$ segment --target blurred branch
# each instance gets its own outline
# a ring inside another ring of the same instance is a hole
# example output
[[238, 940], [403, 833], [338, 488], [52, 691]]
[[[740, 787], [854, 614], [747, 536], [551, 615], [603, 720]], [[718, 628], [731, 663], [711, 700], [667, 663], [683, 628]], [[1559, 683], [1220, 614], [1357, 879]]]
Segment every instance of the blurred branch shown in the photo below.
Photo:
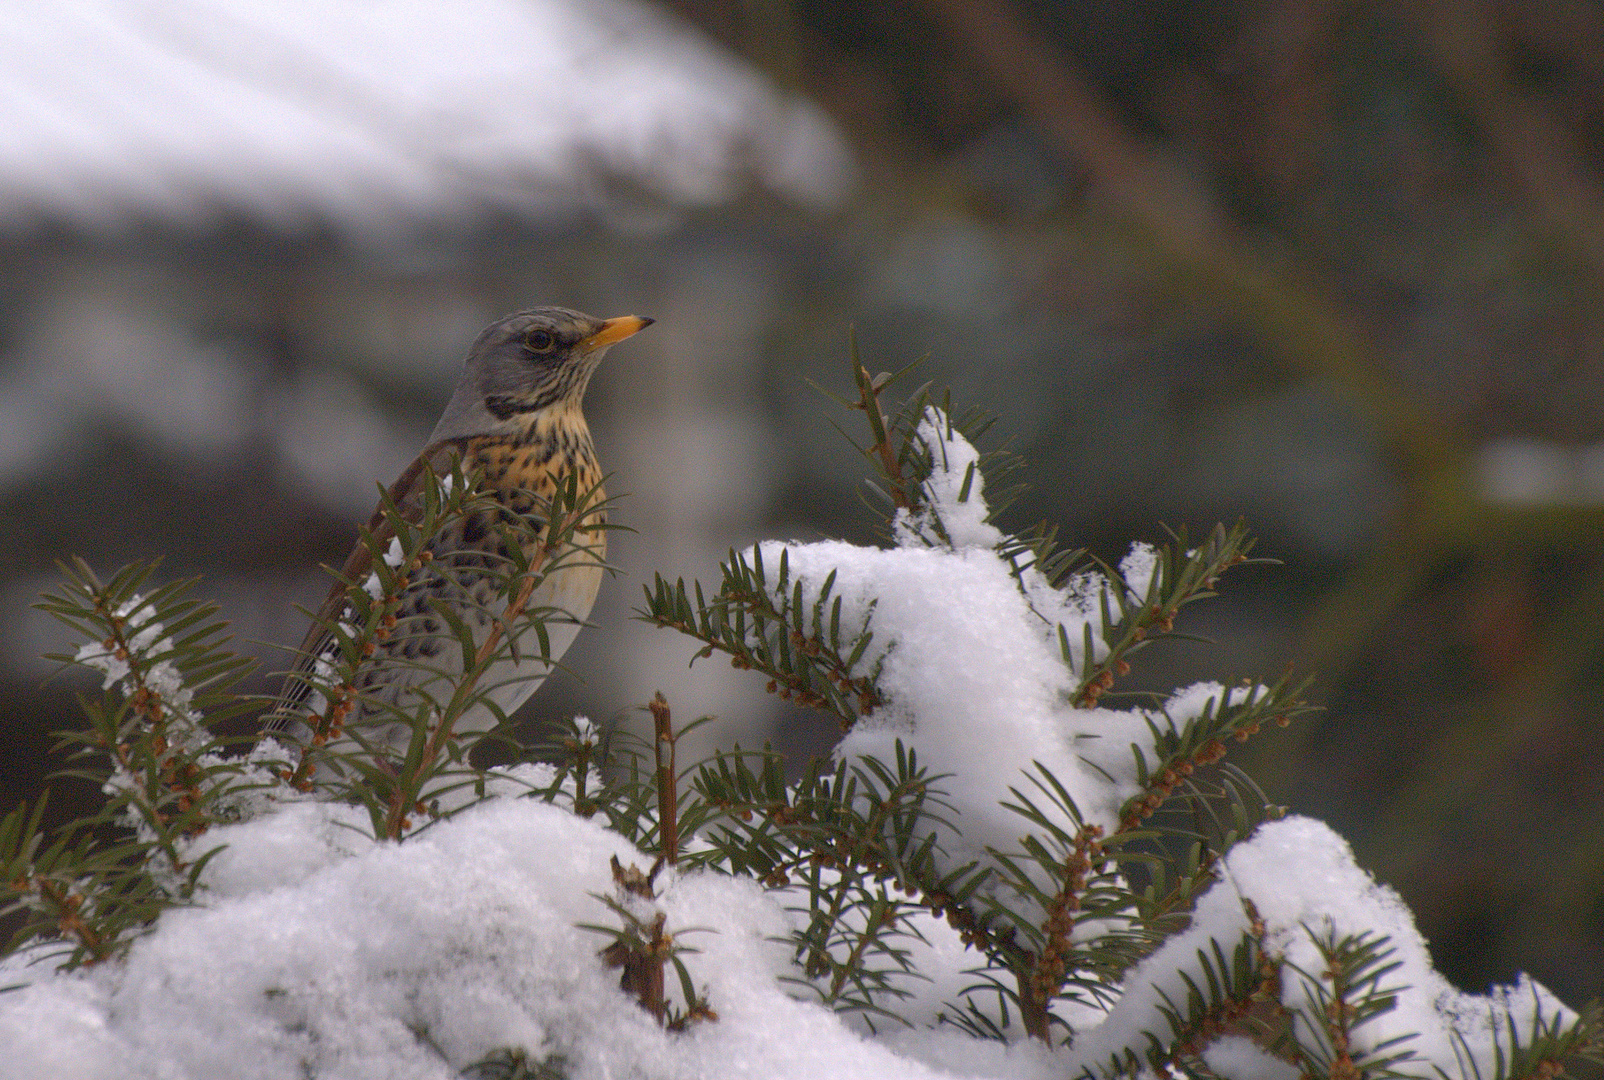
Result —
[[1389, 840], [1371, 853], [1377, 873], [1398, 882], [1435, 856], [1443, 823], [1461, 819], [1468, 807], [1486, 798], [1484, 786], [1527, 746], [1538, 742], [1563, 720], [1559, 693], [1581, 667], [1599, 657], [1598, 613], [1604, 606], [1604, 581], [1595, 579], [1573, 594], [1561, 610], [1549, 619], [1530, 658], [1507, 676], [1482, 707], [1465, 713], [1429, 746], [1414, 757], [1420, 764], [1418, 779], [1397, 793], [1378, 816], [1378, 825]]
[[1145, 226], [1166, 249], [1196, 258], [1216, 258], [1236, 241], [1234, 227], [1220, 218], [1209, 197], [1183, 172], [1131, 138], [1072, 60], [1026, 29], [1006, 0], [926, 0], [927, 5], [990, 79], [1024, 109], [1030, 121], [1067, 157], [1085, 165], [1104, 197]]
[[1156, 151], [1137, 142], [1115, 118], [1071, 59], [1027, 30], [1004, 0], [925, 0], [930, 9], [1061, 153], [1087, 167], [1101, 196], [1135, 222], [1190, 280], [1192, 285], [1258, 329], [1279, 352], [1306, 371], [1334, 378], [1348, 389], [1358, 407], [1379, 427], [1389, 442], [1408, 459], [1424, 493], [1462, 503], [1469, 498], [1464, 479], [1464, 450], [1461, 438], [1411, 400], [1405, 390], [1388, 377], [1376, 351], [1331, 300], [1302, 285], [1286, 266], [1268, 266], [1233, 222], [1223, 217], [1198, 182]]
[[1276, 351], [1308, 373], [1330, 377], [1342, 385], [1403, 459], [1412, 494], [1391, 532], [1399, 540], [1359, 572], [1349, 590], [1331, 596], [1311, 618], [1308, 640], [1318, 666], [1327, 677], [1339, 671], [1443, 550], [1467, 538], [1477, 503], [1462, 435], [1417, 405], [1387, 373], [1378, 352], [1328, 296], [1316, 294], [1284, 266], [1270, 267], [1195, 181], [1155, 150], [1138, 143], [1114, 117], [1073, 61], [1024, 27], [1009, 4], [996, 0], [925, 0], [930, 9], [1063, 155], [1085, 164], [1102, 196], [1135, 222], [1199, 292], [1258, 330]]
[[[1132, 220], [1198, 292], [1258, 330], [1274, 350], [1305, 371], [1337, 380], [1398, 453], [1409, 491], [1383, 543], [1308, 617], [1299, 658], [1330, 682], [1340, 677], [1396, 610], [1437, 567], [1464, 547], [1506, 535], [1552, 531], [1551, 514], [1488, 506], [1478, 491], [1464, 436], [1421, 407], [1388, 374], [1379, 354], [1335, 300], [1305, 284], [1309, 275], [1271, 264], [1217, 207], [1202, 186], [1158, 151], [1142, 144], [1117, 120], [1073, 60], [1028, 29], [1005, 0], [925, 0], [934, 15], [1061, 154], [1085, 166], [1102, 198]], [[1441, 2], [1421, 19], [1422, 27], [1503, 160], [1542, 212], [1604, 270], [1604, 193], [1585, 168], [1573, 138], [1512, 85], [1490, 40], [1484, 14]], [[1542, 652], [1478, 721], [1448, 735], [1429, 757], [1437, 769], [1399, 797], [1392, 814], [1395, 825], [1450, 815], [1463, 805], [1478, 781], [1505, 763], [1532, 734], [1530, 703], [1594, 653], [1576, 622], [1582, 611], [1595, 611], [1599, 597], [1590, 595], [1551, 626]], [[1593, 523], [1597, 514], [1567, 513], [1561, 531]], [[1289, 744], [1278, 760], [1296, 769], [1300, 747]], [[1405, 866], [1425, 850], [1419, 838], [1400, 860]], [[1307, 743], [1314, 725], [1302, 725], [1292, 741]], [[1270, 791], [1290, 778], [1265, 776]]]
[[[1576, 137], [1548, 113], [1538, 96], [1524, 92], [1513, 83], [1500, 47], [1498, 26], [1484, 3], [1437, 0], [1418, 9], [1418, 28], [1464, 104], [1477, 121], [1500, 166], [1529, 197], [1532, 207], [1556, 230], [1577, 247], [1599, 275], [1604, 276], [1604, 186], [1590, 168]], [[1599, 67], [1596, 56], [1589, 67]]]
[[1525, 0], [1502, 0], [1496, 10], [1512, 34], [1520, 38], [1530, 47], [1561, 56], [1576, 69], [1579, 76], [1575, 89], [1596, 109], [1604, 108], [1604, 11], [1584, 0], [1546, 0], [1538, 5]]

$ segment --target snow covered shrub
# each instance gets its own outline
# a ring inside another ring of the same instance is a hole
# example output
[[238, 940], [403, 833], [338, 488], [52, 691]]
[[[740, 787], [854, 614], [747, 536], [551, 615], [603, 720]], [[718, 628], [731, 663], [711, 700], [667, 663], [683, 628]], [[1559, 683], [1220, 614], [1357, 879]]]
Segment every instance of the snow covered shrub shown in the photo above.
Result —
[[[0, 915], [23, 916], [9, 947], [41, 939], [50, 955], [65, 949], [68, 965], [105, 960], [120, 951], [165, 908], [190, 903], [215, 845], [208, 830], [307, 798], [355, 803], [366, 809], [373, 837], [396, 839], [485, 793], [486, 776], [469, 767], [455, 723], [476, 706], [498, 711], [487, 674], [529, 627], [544, 656], [549, 653], [545, 623], [567, 615], [528, 603], [542, 578], [572, 566], [571, 543], [584, 518], [600, 506], [597, 495], [568, 483], [527, 514], [500, 513], [501, 526], [527, 535], [506, 566], [488, 568], [508, 602], [484, 646], [466, 648], [460, 669], [431, 671], [404, 706], [373, 700], [374, 727], [395, 723], [412, 734], [405, 754], [388, 753], [371, 732], [347, 723], [376, 647], [396, 624], [395, 611], [411, 580], [429, 559], [426, 542], [450, 522], [501, 507], [458, 468], [426, 484], [420, 520], [408, 521], [382, 490], [380, 508], [394, 533], [383, 543], [364, 529], [360, 541], [372, 548], [372, 571], [347, 585], [343, 612], [324, 626], [333, 639], [330, 657], [289, 682], [303, 693], [304, 740], [230, 739], [218, 735], [219, 724], [243, 712], [260, 712], [260, 703], [233, 692], [253, 663], [231, 651], [215, 606], [187, 598], [193, 580], [144, 591], [156, 564], [131, 565], [104, 582], [80, 558], [64, 568], [66, 581], [39, 604], [86, 641], [74, 654], [50, 658], [94, 669], [104, 676], [101, 699], [82, 701], [88, 730], [60, 733], [77, 767], [66, 773], [96, 782], [108, 798], [102, 813], [64, 828], [47, 846], [39, 828], [45, 800], [13, 810], [0, 824]], [[449, 634], [467, 639], [469, 632], [452, 610], [438, 610]], [[547, 668], [530, 664], [533, 678]], [[396, 660], [422, 669], [423, 661]]]
[[1060, 547], [1048, 526], [1009, 536], [994, 523], [1008, 496], [989, 504], [986, 494], [1017, 462], [974, 447], [987, 422], [919, 391], [891, 417], [880, 404], [895, 376], [873, 377], [854, 360], [858, 399], [841, 403], [866, 414], [877, 477], [868, 487], [884, 506], [888, 547], [767, 542], [729, 556], [718, 591], [657, 579], [642, 614], [766, 677], [770, 692], [836, 716], [845, 735], [832, 757], [790, 784], [772, 753], [727, 752], [698, 767], [693, 783], [699, 844], [690, 863], [759, 879], [795, 913], [793, 983], [834, 1010], [856, 1014], [866, 1029], [951, 1027], [977, 1039], [1011, 1041], [1017, 1031], [1059, 1049], [1058, 1074], [1239, 1076], [1552, 1075], [1568, 1056], [1600, 1052], [1598, 1010], [1577, 1017], [1529, 980], [1481, 999], [1454, 993], [1435, 971], [1402, 903], [1357, 868], [1345, 843], [1322, 824], [1285, 815], [1225, 759], [1227, 746], [1306, 711], [1290, 681], [1198, 684], [1134, 707], [1110, 708], [1108, 697], [1138, 651], [1170, 632], [1181, 608], [1208, 595], [1253, 546], [1243, 527], [1215, 529], [1201, 544], [1135, 545], [1116, 571]]
[[166, 908], [188, 902], [197, 888], [206, 855], [192, 851], [193, 839], [213, 822], [238, 819], [251, 813], [252, 793], [274, 781], [253, 755], [232, 755], [212, 728], [251, 705], [232, 691], [251, 664], [226, 650], [217, 608], [185, 597], [192, 582], [175, 582], [142, 594], [155, 565], [131, 566], [102, 583], [82, 560], [73, 560], [59, 593], [45, 596], [40, 604], [87, 640], [74, 655], [52, 658], [85, 666], [104, 674], [102, 700], [81, 699], [87, 729], [59, 733], [77, 767], [66, 773], [99, 782], [108, 799], [102, 813], [61, 830], [47, 845], [39, 827], [46, 801], [17, 807], [0, 821], [0, 914], [21, 916], [7, 951], [38, 938], [46, 955], [63, 954], [68, 965], [108, 960]]
[[[884, 546], [767, 542], [729, 556], [717, 589], [656, 578], [640, 616], [692, 638], [699, 658], [721, 653], [784, 699], [835, 716], [844, 737], [792, 780], [776, 753], [735, 748], [683, 765], [668, 701], [654, 699], [649, 741], [573, 719], [551, 745], [507, 769], [473, 769], [452, 719], [484, 698], [483, 673], [516, 631], [394, 709], [415, 737], [397, 758], [340, 729], [389, 613], [431, 532], [477, 506], [474, 476], [435, 479], [425, 520], [375, 556], [369, 580], [349, 582], [336, 659], [312, 674], [311, 733], [301, 746], [228, 747], [214, 727], [244, 705], [232, 689], [243, 663], [226, 652], [213, 611], [134, 568], [102, 583], [80, 563], [47, 606], [87, 640], [70, 660], [102, 672], [106, 688], [70, 741], [109, 799], [104, 815], [44, 838], [39, 807], [20, 807], [0, 823], [0, 906], [21, 924], [0, 967], [0, 1075], [92, 1077], [1114, 1077], [1553, 1077], [1573, 1058], [1600, 1058], [1604, 1028], [1596, 1006], [1575, 1014], [1530, 980], [1479, 997], [1455, 992], [1434, 970], [1408, 912], [1325, 825], [1272, 808], [1226, 750], [1306, 711], [1291, 681], [1195, 684], [1154, 699], [1120, 692], [1131, 663], [1252, 551], [1242, 526], [1157, 547], [1138, 543], [1115, 569], [1062, 546], [1046, 526], [1008, 534], [997, 523], [1011, 457], [975, 449], [984, 422], [921, 390], [888, 416], [881, 403], [894, 377], [871, 377], [854, 356], [853, 370], [884, 515]], [[516, 602], [549, 567], [537, 556], [507, 570], [508, 620], [544, 619]], [[586, 508], [571, 491], [544, 510], [560, 524]]]

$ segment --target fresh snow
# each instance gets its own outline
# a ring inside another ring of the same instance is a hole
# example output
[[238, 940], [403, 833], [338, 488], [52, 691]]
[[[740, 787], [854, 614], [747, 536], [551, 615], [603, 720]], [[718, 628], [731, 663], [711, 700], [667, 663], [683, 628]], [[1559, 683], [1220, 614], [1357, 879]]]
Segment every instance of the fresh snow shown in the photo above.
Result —
[[[1348, 843], [1322, 822], [1301, 816], [1263, 826], [1251, 841], [1232, 850], [1225, 861], [1229, 872], [1214, 892], [1238, 892], [1253, 900], [1269, 931], [1267, 945], [1298, 968], [1317, 977], [1322, 967], [1308, 933], [1336, 929], [1340, 934], [1365, 932], [1388, 937], [1397, 968], [1383, 983], [1404, 988], [1396, 1008], [1357, 1030], [1355, 1053], [1412, 1033], [1417, 1037], [1401, 1045], [1450, 1072], [1457, 1053], [1469, 1050], [1480, 1064], [1482, 1075], [1492, 1075], [1496, 1035], [1502, 1038], [1507, 1057], [1508, 1023], [1528, 1037], [1537, 1008], [1550, 1021], [1557, 1017], [1575, 1018], [1552, 994], [1523, 974], [1515, 986], [1494, 986], [1486, 996], [1459, 992], [1434, 970], [1426, 945], [1403, 898], [1358, 867]], [[1281, 998], [1290, 1008], [1307, 1007], [1307, 981], [1287, 977]]]
[[[360, 810], [309, 802], [208, 834], [208, 842], [229, 845], [208, 869], [206, 907], [169, 912], [122, 964], [55, 976], [13, 960], [0, 969], [0, 985], [33, 979], [32, 985], [0, 995], [0, 1075], [15, 1080], [165, 1078], [447, 1078], [501, 1046], [526, 1046], [535, 1056], [562, 1055], [574, 1080], [593, 1078], [914, 1078], [976, 1074], [934, 1070], [860, 1035], [824, 1008], [788, 997], [777, 978], [791, 973], [788, 947], [771, 940], [789, 929], [785, 911], [751, 881], [706, 874], [673, 880], [658, 903], [695, 952], [684, 960], [720, 1017], [679, 1036], [664, 1033], [624, 992], [596, 955], [606, 940], [575, 925], [617, 920], [592, 894], [611, 894], [610, 856], [646, 868], [648, 862], [615, 834], [536, 799], [499, 799], [472, 809], [396, 845], [362, 839]], [[1013, 1075], [1013, 1055], [998, 1046], [986, 1053], [998, 1075]]]
[[938, 409], [930, 408], [916, 429], [918, 438], [932, 452], [933, 471], [922, 487], [928, 504], [916, 514], [899, 508], [893, 521], [894, 533], [899, 546], [941, 546], [940, 534], [934, 526], [937, 519], [955, 549], [992, 549], [1004, 539], [1001, 531], [984, 520], [990, 511], [983, 497], [984, 483], [979, 471], [979, 453], [961, 434], [951, 428], [946, 416]]
[[[790, 916], [754, 882], [711, 874], [658, 877], [669, 928], [695, 949], [684, 961], [720, 1018], [679, 1036], [662, 1032], [624, 992], [596, 955], [605, 940], [576, 926], [615, 919], [592, 894], [612, 894], [609, 857], [646, 868], [648, 861], [614, 833], [537, 799], [502, 798], [476, 806], [397, 845], [366, 839], [360, 810], [323, 803], [301, 803], [207, 834], [207, 843], [226, 845], [207, 869], [205, 906], [167, 913], [124, 963], [54, 975], [22, 954], [0, 965], [0, 985], [28, 984], [0, 996], [0, 1078], [170, 1078], [447, 1078], [501, 1046], [526, 1046], [536, 1057], [563, 1056], [573, 1078], [785, 1078], [1064, 1077], [1098, 1064], [1146, 1030], [1164, 1031], [1156, 990], [1185, 1001], [1181, 976], [1212, 937], [1229, 952], [1248, 925], [1241, 899], [1251, 899], [1265, 920], [1271, 945], [1305, 970], [1318, 971], [1305, 928], [1387, 932], [1403, 966], [1389, 981], [1405, 987], [1396, 1010], [1359, 1030], [1358, 1050], [1400, 1033], [1422, 1033], [1410, 1046], [1452, 1070], [1451, 1032], [1463, 1037], [1484, 1064], [1492, 1060], [1492, 1022], [1505, 1007], [1525, 1026], [1536, 1002], [1552, 1017], [1562, 1006], [1529, 979], [1484, 998], [1458, 993], [1432, 971], [1422, 942], [1399, 898], [1356, 867], [1344, 841], [1318, 822], [1298, 817], [1267, 825], [1228, 855], [1225, 878], [1200, 899], [1192, 926], [1127, 976], [1123, 998], [1105, 1018], [1081, 1009], [1075, 1046], [1068, 1051], [976, 1041], [954, 1030], [892, 1027], [874, 1040], [822, 1007], [787, 996], [779, 979], [796, 974], [783, 943]], [[940, 986], [916, 995], [907, 1012], [930, 1015], [976, 960], [927, 919], [919, 926], [933, 941], [920, 955]], [[1210, 1061], [1248, 1063], [1245, 1080], [1291, 1075], [1246, 1043], [1226, 1042], [1210, 1050]], [[1302, 1005], [1300, 981], [1288, 978], [1282, 996], [1288, 1007]]]
[[[1108, 989], [1109, 1007], [1063, 1002], [1055, 1008], [1075, 1033], [1071, 1048], [976, 1040], [936, 1020], [960, 998], [980, 960], [942, 920], [912, 916], [911, 956], [928, 981], [903, 980], [910, 999], [893, 1004], [910, 1026], [837, 1016], [798, 989], [787, 934], [796, 927], [798, 894], [715, 873], [660, 874], [658, 900], [630, 900], [631, 910], [649, 921], [654, 904], [690, 953], [682, 958], [718, 1018], [679, 1035], [663, 1031], [622, 990], [597, 953], [608, 940], [578, 924], [619, 925], [599, 896], [616, 895], [609, 860], [646, 868], [651, 860], [596, 822], [522, 793], [551, 784], [549, 765], [494, 771], [488, 800], [419, 830], [400, 845], [370, 840], [363, 810], [272, 793], [267, 767], [278, 748], [269, 741], [255, 752], [263, 787], [237, 808], [243, 821], [204, 833], [195, 852], [223, 847], [206, 866], [196, 906], [167, 912], [121, 963], [57, 973], [36, 949], [1, 962], [0, 1031], [0, 1078], [448, 1078], [499, 1048], [522, 1047], [536, 1060], [560, 1057], [571, 1078], [867, 1078], [1100, 1076], [1127, 1047], [1146, 1048], [1145, 1032], [1168, 1032], [1161, 1007], [1207, 981], [1197, 958], [1217, 946], [1229, 957], [1246, 932], [1260, 932], [1270, 954], [1287, 959], [1281, 1001], [1297, 1013], [1320, 1015], [1311, 988], [1323, 967], [1310, 934], [1386, 934], [1394, 951], [1397, 1007], [1355, 1031], [1356, 1053], [1412, 1033], [1405, 1072], [1490, 1075], [1506, 1022], [1527, 1033], [1534, 1018], [1572, 1015], [1530, 979], [1481, 997], [1456, 992], [1436, 973], [1404, 903], [1357, 866], [1346, 843], [1322, 823], [1298, 816], [1267, 824], [1225, 856], [1216, 882], [1198, 900], [1190, 924]], [[933, 412], [919, 430], [938, 458], [923, 511], [898, 519], [899, 546], [885, 550], [835, 542], [759, 545], [762, 562], [814, 596], [833, 572], [844, 629], [867, 625], [876, 636], [862, 669], [878, 664], [887, 706], [862, 719], [836, 754], [891, 756], [898, 740], [936, 774], [965, 836], [944, 854], [952, 865], [1018, 849], [1026, 821], [997, 805], [1021, 791], [1072, 833], [1077, 823], [1033, 786], [1046, 769], [1070, 792], [1083, 821], [1115, 829], [1121, 804], [1137, 791], [1135, 755], [1153, 756], [1154, 735], [1254, 691], [1205, 683], [1177, 690], [1160, 708], [1072, 708], [1075, 681], [1060, 653], [1060, 626], [1072, 643], [1100, 612], [1103, 589], [1146, 594], [1156, 552], [1139, 544], [1122, 563], [1120, 582], [1084, 573], [1061, 594], [999, 554], [977, 475], [959, 499], [974, 451]], [[1245, 1080], [1290, 1080], [1296, 1071], [1240, 1038], [1221, 1039], [1204, 1052], [1219, 1073]], [[128, 678], [127, 664], [94, 644], [79, 655], [113, 684]], [[166, 630], [147, 616], [138, 641], [159, 653]]]

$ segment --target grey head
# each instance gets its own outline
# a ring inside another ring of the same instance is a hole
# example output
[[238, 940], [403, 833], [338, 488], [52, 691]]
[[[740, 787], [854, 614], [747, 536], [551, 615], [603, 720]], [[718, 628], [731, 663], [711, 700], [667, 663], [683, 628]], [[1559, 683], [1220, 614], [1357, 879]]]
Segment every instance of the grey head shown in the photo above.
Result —
[[431, 445], [442, 440], [497, 433], [522, 428], [543, 410], [578, 408], [591, 377], [608, 347], [650, 325], [654, 320], [629, 315], [605, 320], [560, 307], [542, 307], [514, 313], [498, 320], [481, 333], [469, 351], [464, 374], [430, 440]]

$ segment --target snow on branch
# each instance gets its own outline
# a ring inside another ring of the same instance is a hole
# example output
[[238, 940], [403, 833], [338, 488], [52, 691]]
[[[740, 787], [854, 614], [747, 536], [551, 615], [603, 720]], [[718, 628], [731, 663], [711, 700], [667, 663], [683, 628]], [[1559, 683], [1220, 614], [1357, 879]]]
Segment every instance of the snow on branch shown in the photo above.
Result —
[[[1116, 569], [1060, 544], [1048, 525], [1011, 531], [999, 521], [1011, 459], [976, 442], [987, 421], [922, 393], [888, 415], [880, 400], [895, 379], [855, 366], [856, 408], [866, 413], [886, 546], [768, 541], [729, 556], [718, 589], [656, 579], [641, 614], [763, 678], [778, 697], [835, 716], [843, 739], [796, 775], [774, 751], [732, 748], [695, 763], [676, 759], [680, 728], [659, 696], [650, 741], [574, 718], [536, 760], [480, 771], [424, 708], [404, 768], [337, 769], [349, 782], [305, 785], [287, 761], [273, 774], [210, 733], [240, 702], [226, 691], [238, 664], [219, 648], [209, 613], [133, 569], [102, 583], [80, 565], [52, 606], [88, 643], [71, 658], [108, 682], [75, 746], [113, 761], [112, 817], [131, 839], [111, 848], [42, 831], [39, 805], [0, 818], [0, 912], [28, 920], [0, 967], [0, 1072], [16, 1076], [507, 1077], [1047, 1077], [1186, 1076], [1240, 1080], [1430, 1076], [1483, 1080], [1555, 1077], [1569, 1059], [1601, 1057], [1600, 1010], [1570, 1011], [1529, 978], [1482, 996], [1456, 992], [1436, 972], [1403, 902], [1357, 867], [1346, 844], [1323, 824], [1275, 808], [1229, 758], [1229, 747], [1307, 711], [1294, 681], [1208, 681], [1154, 697], [1124, 691], [1129, 666], [1252, 550], [1242, 526], [1133, 547]], [[425, 536], [374, 553], [374, 579], [348, 582], [344, 661], [358, 662]], [[426, 533], [472, 507], [465, 478], [439, 477]], [[435, 731], [445, 802], [398, 783], [421, 768]], [[472, 663], [439, 692], [452, 700], [475, 689]], [[404, 814], [395, 828], [380, 827], [380, 803]]]

